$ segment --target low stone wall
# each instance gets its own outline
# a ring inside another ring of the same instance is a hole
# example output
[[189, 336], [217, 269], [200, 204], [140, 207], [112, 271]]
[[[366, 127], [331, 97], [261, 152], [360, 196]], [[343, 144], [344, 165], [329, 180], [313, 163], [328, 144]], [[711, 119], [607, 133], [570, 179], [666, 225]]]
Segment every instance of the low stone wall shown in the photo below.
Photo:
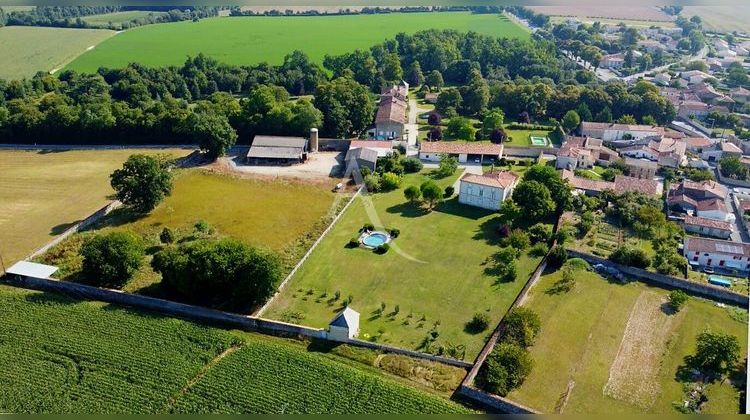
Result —
[[382, 351], [389, 353], [399, 354], [421, 359], [425, 360], [432, 361], [454, 366], [461, 368], [468, 369], [472, 368], [473, 364], [471, 362], [434, 355], [406, 349], [390, 346], [383, 344], [375, 343], [357, 339], [353, 339], [343, 342], [360, 347], [364, 347]]
[[718, 179], [721, 183], [730, 185], [738, 187], [750, 188], [750, 181], [745, 181], [732, 179], [727, 177], [724, 177], [721, 172], [721, 165], [719, 164], [716, 171]]
[[503, 414], [542, 414], [530, 408], [496, 395], [488, 393], [471, 386], [461, 384], [456, 392], [457, 396], [464, 398], [474, 403], [478, 403], [485, 407], [493, 409]]
[[75, 224], [46, 244], [41, 247], [25, 258], [25, 260], [29, 260], [45, 253], [51, 248], [62, 242], [64, 240], [71, 235], [84, 229], [122, 205], [122, 203], [118, 201], [112, 201], [90, 215], [85, 219]]
[[346, 139], [319, 139], [318, 146], [318, 151], [348, 151], [351, 141]]
[[592, 264], [605, 264], [616, 268], [627, 275], [634, 277], [644, 282], [671, 289], [679, 289], [711, 299], [747, 307], [749, 302], [748, 296], [722, 287], [699, 283], [671, 276], [651, 272], [638, 268], [620, 265], [603, 258], [590, 254], [570, 249], [567, 250], [569, 257], [576, 257], [581, 258]]
[[515, 157], [538, 158], [543, 154], [557, 155], [559, 149], [548, 147], [517, 147], [509, 146], [505, 145], [503, 151], [503, 157]]

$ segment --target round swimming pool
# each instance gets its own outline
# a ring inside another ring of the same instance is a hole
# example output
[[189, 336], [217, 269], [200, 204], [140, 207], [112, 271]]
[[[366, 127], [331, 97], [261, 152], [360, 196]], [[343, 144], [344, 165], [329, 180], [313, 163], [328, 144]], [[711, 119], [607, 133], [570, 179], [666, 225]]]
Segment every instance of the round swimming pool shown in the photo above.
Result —
[[365, 233], [361, 240], [362, 244], [366, 246], [371, 248], [375, 248], [388, 242], [390, 238], [387, 233], [379, 232], [372, 232], [370, 233]]

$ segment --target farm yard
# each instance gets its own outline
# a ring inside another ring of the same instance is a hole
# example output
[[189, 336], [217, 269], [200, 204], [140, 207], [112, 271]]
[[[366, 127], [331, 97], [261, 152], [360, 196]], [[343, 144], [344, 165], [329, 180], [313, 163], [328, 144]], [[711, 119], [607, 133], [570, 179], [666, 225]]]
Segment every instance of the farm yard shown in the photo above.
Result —
[[88, 49], [97, 45], [104, 40], [114, 35], [114, 31], [98, 29], [51, 28], [42, 27], [10, 26], [0, 28], [0, 78], [7, 79], [18, 79], [32, 76], [39, 71], [50, 71], [59, 69]]
[[[134, 218], [126, 210], [116, 210], [94, 227], [93, 232], [100, 232], [112, 230], [127, 230], [137, 233], [154, 246], [159, 244], [159, 234], [164, 227], [168, 227], [181, 236], [190, 234], [197, 222], [204, 221], [220, 236], [229, 236], [255, 246], [269, 248], [282, 254], [287, 266], [292, 266], [324, 227], [328, 217], [338, 203], [328, 184], [312, 184], [281, 179], [271, 180], [238, 177], [196, 169], [186, 169], [177, 175], [171, 196], [165, 199], [154, 211], [142, 218]], [[60, 277], [74, 281], [81, 268], [82, 260], [77, 251], [86, 235], [92, 235], [92, 230], [77, 234], [51, 250], [39, 260], [61, 266]], [[124, 288], [127, 292], [137, 292], [159, 282], [159, 277], [148, 264], [144, 264]], [[221, 197], [221, 203], [217, 205], [217, 197]]]
[[188, 154], [189, 150], [171, 149], [161, 151], [125, 149], [121, 150], [58, 151], [0, 151], [0, 232], [0, 253], [7, 265], [26, 256], [74, 224], [106, 204], [112, 192], [109, 180], [110, 173], [117, 168], [133, 153], [167, 153], [177, 157]]
[[[359, 338], [424, 351], [435, 351], [442, 346], [469, 360], [477, 354], [485, 342], [488, 331], [472, 334], [464, 329], [476, 312], [486, 313], [494, 324], [501, 318], [523, 286], [540, 259], [524, 255], [519, 258], [516, 281], [502, 282], [493, 272], [489, 259], [498, 250], [497, 217], [494, 213], [459, 204], [454, 196], [429, 213], [405, 201], [403, 190], [410, 185], [419, 185], [430, 176], [426, 171], [418, 174], [405, 175], [401, 189], [358, 198], [273, 302], [262, 316], [317, 327], [325, 327], [342, 305], [342, 301], [351, 297], [350, 307], [361, 313]], [[391, 242], [391, 251], [381, 256], [362, 248], [347, 248], [348, 242], [365, 223], [373, 223], [376, 229], [397, 227], [401, 234]], [[456, 175], [438, 181], [441, 189], [456, 182]], [[435, 330], [439, 336], [433, 343], [426, 339]]]
[[[745, 355], [747, 342], [747, 314], [744, 310], [692, 297], [677, 314], [665, 307], [668, 291], [636, 282], [624, 284], [606, 280], [592, 271], [576, 271], [574, 288], [567, 292], [557, 289], [562, 271], [544, 275], [532, 289], [524, 305], [538, 313], [541, 319], [541, 331], [530, 351], [535, 362], [534, 369], [521, 387], [509, 394], [509, 398], [544, 412], [586, 413], [621, 413], [625, 412], [676, 413], [673, 403], [682, 404], [685, 392], [682, 384], [689, 382], [681, 372], [685, 357], [694, 353], [697, 334], [707, 330], [735, 335], [742, 347], [740, 355]], [[703, 413], [740, 413], [740, 393], [744, 388], [744, 364], [740, 363], [730, 380], [708, 384], [706, 394], [708, 398]]]
[[0, 354], [4, 362], [0, 374], [0, 411], [23, 413], [160, 413], [173, 412], [206, 413], [210, 412], [301, 413], [352, 412], [381, 413], [455, 413], [468, 411], [463, 407], [435, 394], [405, 385], [404, 381], [335, 354], [311, 352], [300, 342], [202, 326], [181, 320], [149, 314], [95, 302], [81, 302], [52, 294], [27, 291], [0, 285], [0, 323], [5, 326], [0, 332]]
[[448, 12], [442, 13], [395, 13], [387, 15], [355, 15], [300, 17], [224, 17], [204, 19], [198, 22], [182, 22], [141, 26], [124, 32], [79, 57], [65, 68], [81, 71], [94, 72], [100, 67], [121, 67], [135, 61], [147, 66], [181, 65], [187, 57], [203, 53], [225, 63], [240, 65], [253, 64], [266, 61], [273, 64], [281, 64], [284, 56], [299, 48], [314, 60], [321, 63], [325, 54], [340, 54], [358, 49], [366, 49], [377, 43], [393, 37], [400, 32], [412, 33], [427, 29], [455, 29], [461, 31], [474, 31], [479, 33], [501, 37], [528, 38], [529, 34], [525, 29], [501, 15]]

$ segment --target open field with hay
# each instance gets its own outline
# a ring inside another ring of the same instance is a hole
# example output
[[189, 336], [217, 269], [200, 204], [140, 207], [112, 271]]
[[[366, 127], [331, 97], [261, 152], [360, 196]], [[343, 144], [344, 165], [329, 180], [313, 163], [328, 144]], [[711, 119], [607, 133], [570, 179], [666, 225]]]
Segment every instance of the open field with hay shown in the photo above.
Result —
[[[491, 256], [499, 249], [498, 220], [495, 213], [458, 203], [455, 195], [429, 212], [404, 199], [404, 189], [412, 184], [418, 186], [430, 177], [428, 169], [423, 173], [406, 175], [400, 189], [359, 198], [355, 201], [273, 302], [263, 316], [315, 327], [325, 327], [350, 295], [352, 308], [361, 313], [359, 338], [422, 351], [437, 351], [441, 347], [454, 349], [467, 360], [471, 360], [481, 349], [490, 331], [468, 332], [466, 326], [476, 312], [490, 316], [492, 326], [498, 322], [524, 285], [539, 260], [524, 253], [517, 262], [517, 275], [515, 281], [502, 281], [492, 267]], [[348, 243], [366, 223], [373, 223], [376, 229], [397, 228], [401, 232], [391, 243], [391, 250], [382, 256], [364, 248], [349, 248]], [[458, 175], [438, 180], [441, 188], [452, 185]], [[433, 342], [426, 340], [434, 329], [440, 336]]]
[[39, 71], [47, 72], [61, 68], [79, 55], [115, 34], [114, 31], [99, 29], [83, 29], [11, 26], [0, 28], [0, 78], [9, 79], [18, 79], [32, 76]]
[[344, 412], [369, 413], [467, 413], [466, 408], [426, 389], [409, 378], [396, 377], [366, 363], [370, 359], [392, 359], [403, 366], [411, 366], [425, 373], [446, 374], [442, 367], [396, 356], [382, 356], [372, 351], [341, 346], [335, 349], [317, 349], [302, 342], [205, 326], [182, 320], [101, 303], [80, 301], [57, 295], [0, 286], [0, 356], [3, 362], [0, 372], [0, 411], [19, 413], [257, 413], [275, 414]]
[[[683, 383], [690, 381], [684, 375], [685, 357], [694, 353], [697, 335], [706, 330], [731, 334], [737, 337], [742, 347], [741, 355], [745, 355], [747, 343], [747, 311], [694, 297], [676, 314], [666, 306], [668, 291], [636, 282], [622, 284], [606, 280], [594, 272], [580, 270], [573, 273], [576, 281], [572, 290], [566, 292], [555, 286], [561, 278], [561, 271], [544, 275], [532, 289], [524, 305], [538, 313], [541, 319], [541, 331], [530, 351], [535, 362], [534, 369], [521, 387], [509, 394], [509, 398], [544, 412], [583, 413], [677, 413], [672, 403], [681, 404], [684, 398]], [[707, 400], [703, 413], [740, 413], [740, 394], [744, 388], [744, 362], [740, 364], [728, 380], [707, 384]]]
[[183, 22], [148, 25], [125, 31], [107, 42], [77, 58], [67, 68], [82, 71], [94, 72], [101, 66], [108, 67], [122, 67], [134, 61], [149, 66], [181, 65], [187, 57], [202, 53], [229, 64], [244, 65], [265, 62], [280, 64], [284, 56], [297, 49], [304, 51], [315, 61], [321, 63], [325, 54], [340, 54], [358, 49], [366, 49], [377, 43], [392, 38], [400, 32], [412, 33], [427, 29], [455, 29], [461, 31], [473, 31], [498, 37], [529, 38], [529, 33], [525, 29], [501, 15], [448, 12], [442, 13], [396, 13], [385, 15], [356, 15], [297, 17], [226, 17], [203, 19], [198, 22]]
[[166, 153], [176, 156], [188, 155], [189, 151], [180, 149], [154, 150], [123, 149], [119, 150], [57, 151], [0, 151], [0, 239], [0, 253], [7, 267], [13, 262], [26, 256], [74, 224], [105, 205], [113, 191], [110, 186], [109, 175], [133, 153]]
[[750, 10], [747, 6], [711, 5], [693, 6], [685, 6], [681, 14], [688, 18], [696, 15], [702, 18], [704, 27], [709, 30], [721, 32], [730, 32], [737, 31], [746, 33], [750, 33]]

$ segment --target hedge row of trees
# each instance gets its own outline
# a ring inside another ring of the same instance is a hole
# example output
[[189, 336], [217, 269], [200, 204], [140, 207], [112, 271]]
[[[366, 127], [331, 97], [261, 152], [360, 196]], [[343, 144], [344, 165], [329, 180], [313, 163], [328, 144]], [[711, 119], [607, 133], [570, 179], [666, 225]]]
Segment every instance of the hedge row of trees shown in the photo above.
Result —
[[[102, 26], [89, 24], [81, 18], [86, 16], [111, 13], [132, 10], [162, 11], [167, 13], [153, 15], [133, 20], [122, 25], [123, 28], [139, 26], [146, 24], [174, 22], [189, 20], [196, 20], [208, 17], [218, 16], [220, 7], [192, 6], [179, 9], [169, 6], [160, 7], [156, 6], [139, 7], [117, 6], [38, 6], [31, 10], [4, 12], [0, 7], [0, 26], [32, 26], [86, 28]], [[119, 29], [122, 27], [118, 26], [112, 29]]]

